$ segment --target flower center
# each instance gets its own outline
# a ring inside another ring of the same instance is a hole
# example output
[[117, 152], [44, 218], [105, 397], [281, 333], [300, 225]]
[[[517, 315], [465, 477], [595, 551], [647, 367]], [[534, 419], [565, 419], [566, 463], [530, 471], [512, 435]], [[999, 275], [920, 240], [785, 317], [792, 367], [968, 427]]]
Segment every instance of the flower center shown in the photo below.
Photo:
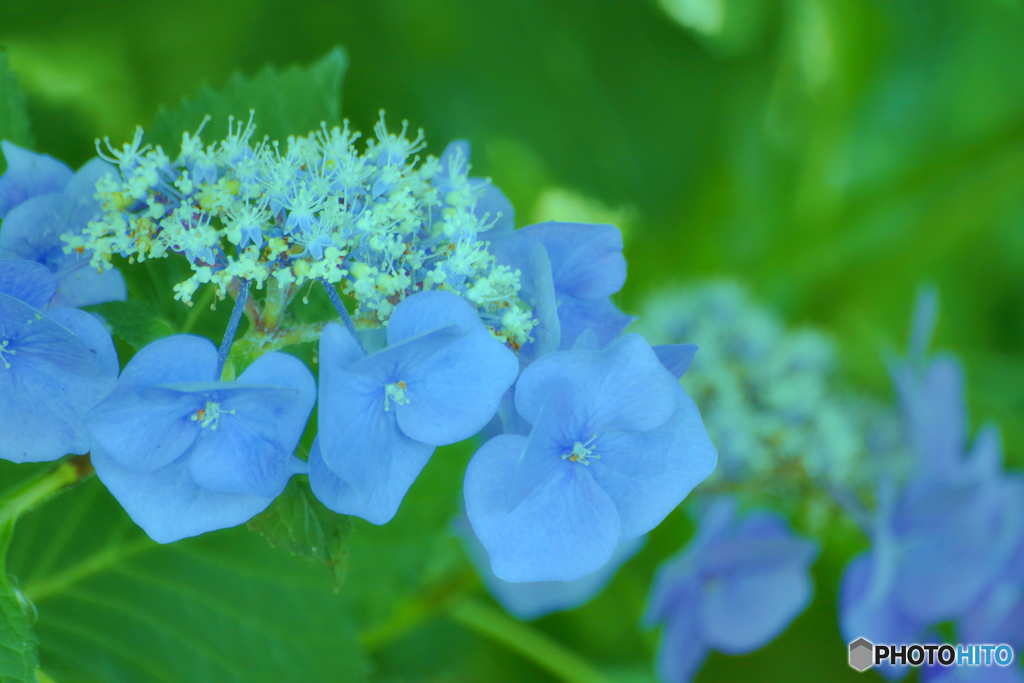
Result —
[[591, 464], [587, 459], [600, 459], [600, 455], [593, 455], [594, 447], [592, 446], [598, 435], [594, 434], [587, 442], [583, 443], [576, 441], [571, 452], [562, 456], [563, 461], [567, 459], [572, 462], [578, 462], [586, 466]]
[[408, 387], [404, 381], [398, 381], [398, 382], [386, 385], [385, 388], [385, 411], [389, 411], [389, 401], [394, 401], [397, 405], [408, 404], [409, 400], [405, 395], [405, 391]]
[[222, 411], [219, 403], [208, 401], [203, 408], [198, 410], [191, 417], [192, 421], [198, 422], [201, 428], [209, 427], [211, 431], [217, 429], [219, 418], [222, 413], [234, 415], [237, 412], [233, 409], [228, 411]]
[[4, 340], [0, 345], [0, 362], [2, 362], [5, 369], [10, 369], [12, 366], [5, 357], [4, 359], [4, 354], [15, 355], [16, 351], [12, 349], [7, 348], [10, 342], [8, 340]]

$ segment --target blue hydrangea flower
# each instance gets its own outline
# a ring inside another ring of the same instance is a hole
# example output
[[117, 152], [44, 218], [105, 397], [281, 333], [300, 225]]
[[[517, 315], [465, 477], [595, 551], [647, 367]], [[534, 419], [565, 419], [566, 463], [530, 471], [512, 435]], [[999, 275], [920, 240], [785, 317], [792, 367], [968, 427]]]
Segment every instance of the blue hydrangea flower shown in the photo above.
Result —
[[90, 265], [90, 254], [73, 252], [65, 253], [61, 234], [82, 234], [88, 223], [101, 215], [101, 203], [95, 197], [97, 181], [108, 175], [116, 175], [116, 169], [100, 159], [92, 159], [75, 174], [63, 163], [48, 156], [22, 149], [4, 140], [1, 146], [9, 167], [0, 179], [0, 218], [4, 219], [0, 237], [0, 258], [8, 259], [19, 258], [38, 262], [46, 266], [58, 279], [58, 290], [50, 306], [78, 307], [126, 298], [126, 285], [120, 273], [112, 268], [100, 273]]
[[568, 582], [548, 581], [515, 583], [502, 580], [493, 574], [486, 551], [474, 534], [466, 517], [460, 517], [454, 524], [455, 531], [461, 537], [468, 556], [491, 594], [509, 613], [521, 620], [533, 620], [551, 613], [574, 609], [587, 603], [607, 586], [621, 566], [639, 552], [646, 540], [646, 535], [619, 543], [608, 563], [589, 575]]
[[755, 511], [740, 519], [736, 515], [736, 505], [732, 499], [718, 499], [708, 509], [693, 540], [681, 553], [663, 564], [656, 575], [644, 620], [647, 625], [664, 624], [657, 664], [660, 679], [666, 683], [684, 683], [693, 679], [711, 649], [734, 655], [749, 653], [766, 645], [781, 633], [809, 604], [814, 589], [809, 570], [819, 552], [815, 543], [795, 537], [781, 517], [767, 511]]
[[57, 290], [57, 281], [44, 266], [30, 261], [0, 259], [0, 435], [0, 458], [16, 462], [34, 462], [55, 460], [69, 453], [82, 454], [90, 451], [93, 442], [83, 422], [84, 414], [111, 391], [117, 380], [119, 365], [113, 342], [101, 323], [85, 312], [66, 308], [45, 310]]
[[490, 558], [494, 574], [505, 581], [571, 581], [592, 573], [608, 562], [619, 543], [649, 532], [715, 467], [716, 455], [692, 401], [641, 336], [628, 334], [606, 350], [574, 350], [552, 353], [537, 360], [520, 375], [515, 392], [515, 409], [532, 427], [529, 437], [508, 433], [489, 440], [474, 456], [467, 470], [464, 488], [467, 517]]
[[[616, 339], [635, 318], [621, 313], [608, 297], [620, 290], [626, 280], [626, 263], [622, 253], [623, 245], [620, 231], [615, 226], [568, 223], [550, 221], [521, 228], [490, 246], [499, 263], [518, 269], [522, 272], [520, 297], [532, 305], [541, 327], [532, 331], [535, 346], [547, 343], [547, 337], [554, 337], [554, 349], [569, 350], [582, 333], [590, 328], [596, 335], [602, 348]], [[528, 348], [524, 360], [528, 360], [547, 351], [531, 352]], [[546, 319], [544, 313], [554, 314]]]
[[134, 520], [154, 540], [164, 543], [239, 524], [265, 509], [284, 488], [291, 475], [306, 468], [293, 454], [316, 398], [315, 380], [302, 362], [292, 356], [274, 351], [258, 358], [233, 382], [216, 381], [217, 350], [209, 340], [191, 335], [173, 335], [146, 346], [128, 363], [114, 391], [88, 414], [87, 423], [99, 446], [91, 456], [99, 477]]
[[[1024, 480], [1004, 474], [998, 433], [991, 426], [980, 431], [968, 453], [962, 372], [956, 360], [941, 356], [928, 363], [924, 357], [935, 304], [927, 294], [919, 303], [910, 359], [895, 366], [893, 374], [913, 454], [913, 466], [902, 485], [889, 476], [880, 483], [870, 551], [854, 559], [845, 571], [840, 592], [840, 618], [842, 631], [849, 641], [861, 636], [876, 642], [917, 642], [938, 622], [960, 619], [975, 634], [995, 633], [1004, 615], [1013, 611], [1021, 577], [1015, 578], [1014, 554], [1024, 541]], [[892, 681], [907, 675], [909, 668], [883, 666], [879, 671]]]
[[415, 294], [397, 305], [386, 329], [387, 348], [366, 357], [346, 328], [335, 324], [326, 326], [319, 345], [320, 395], [317, 442], [311, 452], [309, 464], [311, 488], [324, 504], [338, 512], [359, 516], [375, 524], [384, 524], [396, 514], [399, 504], [437, 446], [459, 442], [477, 433], [494, 415], [502, 396], [516, 378], [518, 365], [514, 354], [488, 332], [471, 306], [457, 296], [440, 290]]

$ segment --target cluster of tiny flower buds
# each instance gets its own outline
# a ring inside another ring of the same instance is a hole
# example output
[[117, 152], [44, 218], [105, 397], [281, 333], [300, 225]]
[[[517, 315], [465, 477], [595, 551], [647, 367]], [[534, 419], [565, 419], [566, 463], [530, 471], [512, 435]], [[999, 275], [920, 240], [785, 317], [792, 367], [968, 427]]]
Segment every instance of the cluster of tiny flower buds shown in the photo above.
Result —
[[188, 302], [201, 284], [214, 283], [222, 298], [233, 279], [293, 288], [313, 279], [337, 284], [358, 303], [354, 322], [364, 328], [384, 326], [397, 303], [419, 291], [442, 290], [458, 294], [474, 304], [492, 332], [515, 348], [526, 342], [535, 323], [531, 310], [518, 296], [520, 272], [497, 264], [480, 235], [493, 227], [500, 216], [481, 215], [476, 206], [485, 189], [479, 180], [468, 178], [469, 165], [458, 149], [441, 159], [409, 157], [425, 146], [422, 133], [409, 141], [405, 123], [400, 134], [388, 133], [382, 116], [362, 154], [353, 145], [361, 134], [337, 127], [287, 139], [287, 150], [266, 138], [253, 145], [253, 112], [245, 125], [230, 118], [227, 138], [204, 147], [199, 136], [206, 121], [194, 135], [183, 134], [180, 154], [172, 161], [160, 147], [143, 146], [141, 127], [132, 142], [101, 156], [120, 167], [121, 179], [108, 175], [96, 184], [104, 214], [81, 234], [64, 235], [65, 252], [87, 253], [98, 270], [110, 268], [114, 253], [131, 260], [166, 257], [171, 252], [184, 255], [192, 266], [193, 276], [175, 286], [176, 298]]

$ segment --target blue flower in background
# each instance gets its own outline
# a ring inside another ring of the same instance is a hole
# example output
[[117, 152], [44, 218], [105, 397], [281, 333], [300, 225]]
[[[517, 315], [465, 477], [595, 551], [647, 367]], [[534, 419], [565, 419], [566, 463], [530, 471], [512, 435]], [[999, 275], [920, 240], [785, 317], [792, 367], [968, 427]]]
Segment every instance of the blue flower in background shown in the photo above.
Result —
[[706, 511], [697, 534], [684, 551], [663, 564], [656, 575], [644, 621], [649, 626], [664, 624], [657, 662], [659, 677], [666, 683], [683, 683], [692, 679], [711, 650], [737, 655], [752, 652], [766, 645], [781, 633], [809, 604], [814, 590], [809, 570], [819, 552], [815, 543], [795, 537], [781, 517], [767, 511], [756, 511], [737, 519], [735, 502], [731, 499], [718, 499]]
[[[716, 455], [690, 398], [639, 335], [627, 335], [604, 351], [580, 349], [553, 353], [538, 359], [523, 372], [515, 388], [515, 410], [533, 427], [528, 437], [509, 433], [491, 439], [474, 456], [467, 470], [464, 489], [467, 518], [489, 555], [494, 574], [505, 581], [571, 581], [592, 573], [608, 562], [619, 543], [643, 535], [658, 524], [715, 467]], [[596, 344], [594, 334], [584, 336]]]
[[81, 234], [89, 222], [101, 216], [101, 202], [95, 198], [97, 181], [106, 175], [117, 176], [117, 169], [100, 159], [92, 159], [75, 174], [64, 164], [48, 156], [22, 149], [4, 140], [0, 145], [9, 166], [0, 179], [0, 219], [4, 220], [0, 234], [0, 258], [8, 259], [19, 258], [38, 262], [46, 266], [58, 279], [58, 290], [50, 305], [57, 306], [79, 307], [114, 300], [126, 300], [126, 287], [122, 275], [114, 268], [101, 273], [89, 265], [89, 254], [65, 253], [61, 234]]
[[112, 390], [117, 380], [119, 365], [111, 337], [94, 317], [85, 312], [66, 308], [45, 310], [57, 288], [57, 281], [44, 266], [30, 261], [0, 259], [0, 436], [0, 458], [16, 462], [55, 460], [69, 453], [82, 454], [91, 450], [93, 442], [83, 422], [83, 415]]
[[455, 140], [448, 145], [440, 158], [441, 171], [434, 177], [433, 185], [442, 203], [441, 211], [447, 204], [451, 191], [459, 189], [455, 184], [463, 179], [479, 197], [473, 211], [474, 215], [481, 219], [487, 218], [488, 223], [494, 222], [485, 235], [492, 241], [508, 235], [513, 232], [515, 214], [513, 206], [503, 193], [487, 179], [468, 177], [468, 163], [471, 150], [470, 143], [465, 140]]
[[514, 354], [486, 330], [473, 308], [458, 296], [438, 290], [414, 294], [396, 306], [386, 330], [387, 348], [367, 356], [347, 330], [338, 324], [327, 325], [319, 343], [320, 399], [317, 441], [310, 453], [310, 481], [313, 491], [324, 504], [338, 512], [355, 515], [380, 525], [394, 517], [404, 496], [437, 446], [455, 443], [476, 434], [494, 415], [502, 396], [516, 378], [518, 365]]
[[[622, 254], [623, 245], [621, 233], [615, 226], [568, 223], [551, 221], [517, 229], [507, 237], [492, 244], [491, 251], [500, 263], [520, 270], [523, 274], [520, 296], [534, 307], [541, 327], [533, 333], [536, 340], [538, 331], [552, 336], [556, 339], [552, 349], [569, 350], [582, 333], [589, 329], [596, 334], [602, 348], [616, 339], [635, 318], [624, 314], [608, 298], [620, 290], [626, 280], [626, 262]], [[544, 315], [548, 312], [554, 313], [553, 318]]]
[[[870, 551], [852, 561], [844, 574], [840, 594], [840, 623], [847, 640], [864, 637], [875, 642], [909, 643], [922, 641], [932, 626], [944, 621], [958, 621], [961, 642], [1010, 641], [1021, 638], [1020, 627], [1014, 627], [1011, 615], [1019, 608], [1024, 579], [1018, 555], [1024, 540], [1024, 480], [1004, 474], [998, 432], [992, 427], [982, 428], [968, 453], [962, 370], [955, 359], [941, 356], [928, 363], [924, 356], [935, 315], [935, 296], [927, 292], [919, 299], [909, 360], [894, 366], [893, 375], [914, 459], [905, 481], [898, 485], [892, 476], [885, 476], [880, 483]], [[885, 667], [879, 671], [890, 680], [898, 680], [908, 673], [907, 666]], [[967, 634], [981, 640], [965, 640]]]
[[501, 605], [511, 614], [522, 620], [533, 620], [551, 613], [574, 609], [587, 603], [607, 586], [621, 566], [639, 552], [646, 540], [646, 536], [640, 536], [620, 543], [606, 564], [591, 574], [569, 582], [547, 581], [515, 583], [502, 580], [493, 574], [486, 551], [474, 534], [471, 526], [465, 517], [460, 517], [453, 525], [457, 534], [462, 538], [467, 554], [490, 592]]
[[258, 358], [233, 382], [216, 381], [217, 350], [209, 340], [190, 335], [173, 335], [146, 346], [129, 362], [113, 392], [90, 412], [86, 421], [99, 446], [91, 456], [99, 477], [134, 520], [155, 541], [166, 543], [244, 522], [267, 507], [281, 493], [291, 475], [306, 468], [293, 454], [316, 398], [315, 380], [302, 362], [292, 356], [274, 351]]

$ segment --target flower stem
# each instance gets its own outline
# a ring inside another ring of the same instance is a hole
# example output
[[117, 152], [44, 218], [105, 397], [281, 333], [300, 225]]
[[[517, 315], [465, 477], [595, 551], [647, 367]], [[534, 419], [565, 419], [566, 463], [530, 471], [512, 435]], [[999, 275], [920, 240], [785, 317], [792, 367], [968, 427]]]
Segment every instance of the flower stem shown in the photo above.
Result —
[[0, 499], [0, 528], [9, 523], [14, 521], [24, 513], [55, 496], [94, 473], [88, 454], [73, 457], [60, 463], [54, 468], [24, 483]]
[[351, 318], [333, 285], [322, 279], [321, 281], [327, 293], [343, 322], [346, 328], [358, 344], [363, 353], [366, 354], [366, 350]]
[[503, 612], [473, 599], [468, 598], [452, 604], [448, 614], [452, 620], [469, 629], [500, 644], [534, 662], [567, 683], [611, 683], [608, 678], [570, 650], [528, 625], [515, 620]]
[[217, 368], [214, 377], [220, 379], [240, 322], [241, 317], [247, 303], [250, 283], [248, 281], [244, 281], [241, 286], [232, 311], [226, 331], [218, 352]]

